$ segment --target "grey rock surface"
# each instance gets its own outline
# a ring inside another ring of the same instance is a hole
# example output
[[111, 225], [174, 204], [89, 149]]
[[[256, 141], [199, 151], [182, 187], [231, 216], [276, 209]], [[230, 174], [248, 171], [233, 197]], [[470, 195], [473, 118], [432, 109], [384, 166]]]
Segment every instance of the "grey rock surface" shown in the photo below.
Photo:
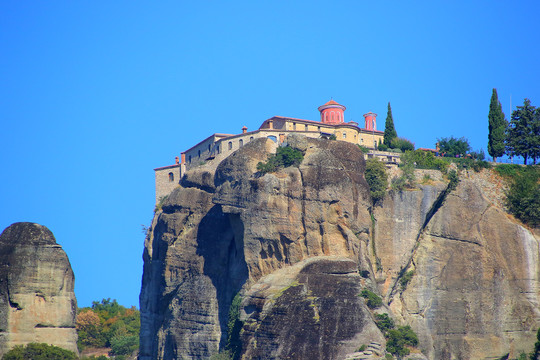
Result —
[[67, 256], [50, 231], [46, 227], [32, 223], [15, 223], [4, 230], [0, 237], [0, 356], [16, 345], [23, 345], [31, 342], [46, 343], [77, 352], [75, 323], [77, 306], [74, 291], [74, 275]]

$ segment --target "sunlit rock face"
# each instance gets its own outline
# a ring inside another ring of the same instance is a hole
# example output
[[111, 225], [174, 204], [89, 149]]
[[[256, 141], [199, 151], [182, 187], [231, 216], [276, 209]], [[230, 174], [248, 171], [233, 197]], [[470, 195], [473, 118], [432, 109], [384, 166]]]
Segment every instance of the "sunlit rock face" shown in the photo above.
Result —
[[77, 352], [75, 323], [77, 306], [74, 291], [74, 275], [67, 256], [50, 231], [46, 227], [32, 223], [16, 223], [5, 229], [0, 238], [0, 356], [16, 345], [22, 345], [32, 342], [52, 344], [69, 350]]
[[[242, 327], [234, 330], [236, 343], [244, 359], [342, 359], [360, 356], [356, 351], [362, 344], [381, 350], [371, 358], [384, 358], [385, 338], [374, 323], [374, 313], [389, 313], [399, 324], [412, 326], [421, 340], [414, 358], [445, 359], [479, 359], [530, 351], [538, 325], [538, 238], [501, 209], [488, 201], [474, 181], [464, 174], [456, 191], [447, 192], [447, 183], [439, 173], [413, 191], [390, 192], [383, 202], [373, 207], [364, 175], [365, 163], [359, 147], [345, 142], [289, 136], [286, 142], [306, 153], [300, 165], [261, 175], [255, 167], [277, 148], [272, 140], [258, 139], [246, 145], [218, 164], [209, 163], [189, 171], [156, 213], [145, 243], [143, 280], [140, 299], [142, 320], [140, 359], [207, 359], [228, 344], [229, 312], [234, 295], [240, 294], [239, 318]], [[359, 294], [365, 287], [377, 293], [385, 300], [383, 306], [377, 310], [368, 309]], [[415, 272], [406, 287], [400, 281], [409, 270]]]

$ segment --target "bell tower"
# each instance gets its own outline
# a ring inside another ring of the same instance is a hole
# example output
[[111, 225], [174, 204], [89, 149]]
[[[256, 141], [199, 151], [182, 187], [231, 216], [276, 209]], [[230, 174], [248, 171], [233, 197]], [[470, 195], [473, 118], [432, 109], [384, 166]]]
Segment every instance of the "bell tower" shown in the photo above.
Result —
[[363, 115], [365, 119], [365, 129], [368, 130], [372, 131], [375, 130], [376, 132], [376, 120], [377, 114], [376, 114], [372, 112], [369, 112]]
[[339, 124], [344, 123], [344, 112], [346, 107], [338, 103], [333, 100], [331, 100], [326, 103], [318, 108], [320, 112], [321, 116], [321, 122], [328, 124]]

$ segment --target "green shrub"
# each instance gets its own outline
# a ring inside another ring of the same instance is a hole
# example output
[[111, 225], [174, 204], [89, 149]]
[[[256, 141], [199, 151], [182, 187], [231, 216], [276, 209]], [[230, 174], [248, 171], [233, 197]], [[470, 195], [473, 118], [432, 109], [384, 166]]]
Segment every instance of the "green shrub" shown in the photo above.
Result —
[[337, 136], [335, 134], [331, 134], [329, 137], [329, 140], [337, 140]]
[[451, 191], [456, 189], [459, 182], [459, 178], [458, 174], [456, 170], [450, 170], [448, 174], [449, 183], [448, 186], [448, 190]]
[[363, 154], [367, 154], [369, 151], [370, 150], [366, 147], [362, 145], [358, 145], [358, 147], [359, 147]]
[[408, 326], [401, 326], [397, 329], [392, 329], [387, 332], [387, 339], [386, 350], [392, 354], [397, 356], [400, 358], [409, 354], [410, 352], [406, 346], [410, 346], [414, 347], [418, 345], [418, 340], [417, 336], [412, 329]]
[[392, 178], [391, 185], [391, 189], [395, 191], [401, 191], [404, 189], [405, 189], [407, 182], [405, 177], [403, 176], [398, 177]]
[[449, 161], [446, 161], [442, 158], [435, 157], [433, 153], [429, 151], [417, 150], [413, 151], [408, 151], [404, 153], [401, 157], [401, 161], [415, 164], [415, 167], [419, 169], [436, 169], [441, 171], [446, 172], [449, 165]]
[[42, 343], [30, 343], [25, 346], [20, 345], [13, 348], [4, 355], [2, 359], [5, 360], [76, 360], [77, 356], [74, 352], [55, 346]]
[[372, 199], [374, 203], [384, 198], [388, 184], [388, 177], [386, 171], [386, 166], [382, 162], [375, 158], [371, 158], [366, 161], [365, 178], [369, 186]]
[[240, 338], [240, 332], [243, 326], [243, 322], [240, 319], [240, 310], [242, 298], [240, 294], [236, 294], [231, 303], [229, 310], [227, 328], [227, 343], [225, 348], [231, 356], [231, 359], [238, 359], [240, 355], [242, 346]]
[[401, 277], [400, 282], [401, 285], [403, 290], [407, 287], [408, 283], [412, 280], [412, 278], [414, 275], [414, 270], [411, 270], [407, 272]]
[[378, 146], [378, 150], [381, 151], [386, 151], [388, 150], [388, 146], [384, 144], [384, 143], [379, 140]]
[[284, 168], [291, 166], [299, 166], [303, 159], [303, 154], [301, 150], [287, 146], [282, 147], [278, 147], [276, 153], [268, 155], [268, 159], [266, 163], [260, 162], [257, 165], [257, 170], [262, 174], [276, 171], [280, 168]]
[[366, 350], [367, 348], [368, 347], [364, 344], [360, 346], [356, 351], [357, 352], [362, 352]]
[[139, 346], [139, 337], [134, 335], [126, 335], [122, 336], [117, 336], [111, 339], [110, 343], [111, 345], [111, 354], [116, 355], [128, 355], [134, 352]]
[[500, 164], [495, 166], [495, 171], [500, 175], [508, 178], [512, 178], [516, 176], [517, 176], [517, 174], [522, 172], [523, 168], [524, 167], [516, 164]]
[[382, 301], [381, 297], [380, 297], [371, 291], [367, 289], [363, 289], [360, 295], [361, 296], [366, 299], [367, 299], [367, 305], [370, 309], [374, 309], [379, 307], [382, 305]]
[[422, 183], [425, 184], [429, 183], [432, 179], [430, 175], [428, 174], [424, 174], [422, 179]]
[[506, 195], [506, 203], [510, 212], [524, 223], [534, 226], [540, 225], [540, 168], [526, 167], [530, 169], [521, 170], [514, 176]]
[[233, 355], [230, 351], [226, 350], [222, 351], [221, 351], [217, 354], [213, 355], [208, 359], [211, 360], [234, 360]]
[[394, 328], [395, 324], [392, 318], [389, 317], [387, 313], [382, 313], [384, 314], [375, 314], [375, 320], [376, 324], [380, 330], [384, 333]]
[[414, 149], [414, 144], [410, 141], [407, 139], [399, 137], [392, 139], [390, 147], [399, 149], [403, 152], [409, 151], [413, 151]]

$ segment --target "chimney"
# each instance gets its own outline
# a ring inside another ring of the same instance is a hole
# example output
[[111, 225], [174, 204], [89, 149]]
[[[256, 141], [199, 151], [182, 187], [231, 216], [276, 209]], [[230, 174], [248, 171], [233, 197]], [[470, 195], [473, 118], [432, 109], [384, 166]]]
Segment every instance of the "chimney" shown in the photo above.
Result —
[[273, 129], [273, 120], [271, 119], [269, 120], [268, 121], [269, 129]]
[[182, 152], [181, 155], [181, 164], [185, 164], [186, 160], [185, 159], [185, 152]]
[[179, 163], [179, 158], [177, 155], [175, 158], [175, 164], [178, 165]]
[[242, 133], [246, 134], [244, 133], [246, 133], [248, 128], [245, 126], [243, 126], [242, 129]]

